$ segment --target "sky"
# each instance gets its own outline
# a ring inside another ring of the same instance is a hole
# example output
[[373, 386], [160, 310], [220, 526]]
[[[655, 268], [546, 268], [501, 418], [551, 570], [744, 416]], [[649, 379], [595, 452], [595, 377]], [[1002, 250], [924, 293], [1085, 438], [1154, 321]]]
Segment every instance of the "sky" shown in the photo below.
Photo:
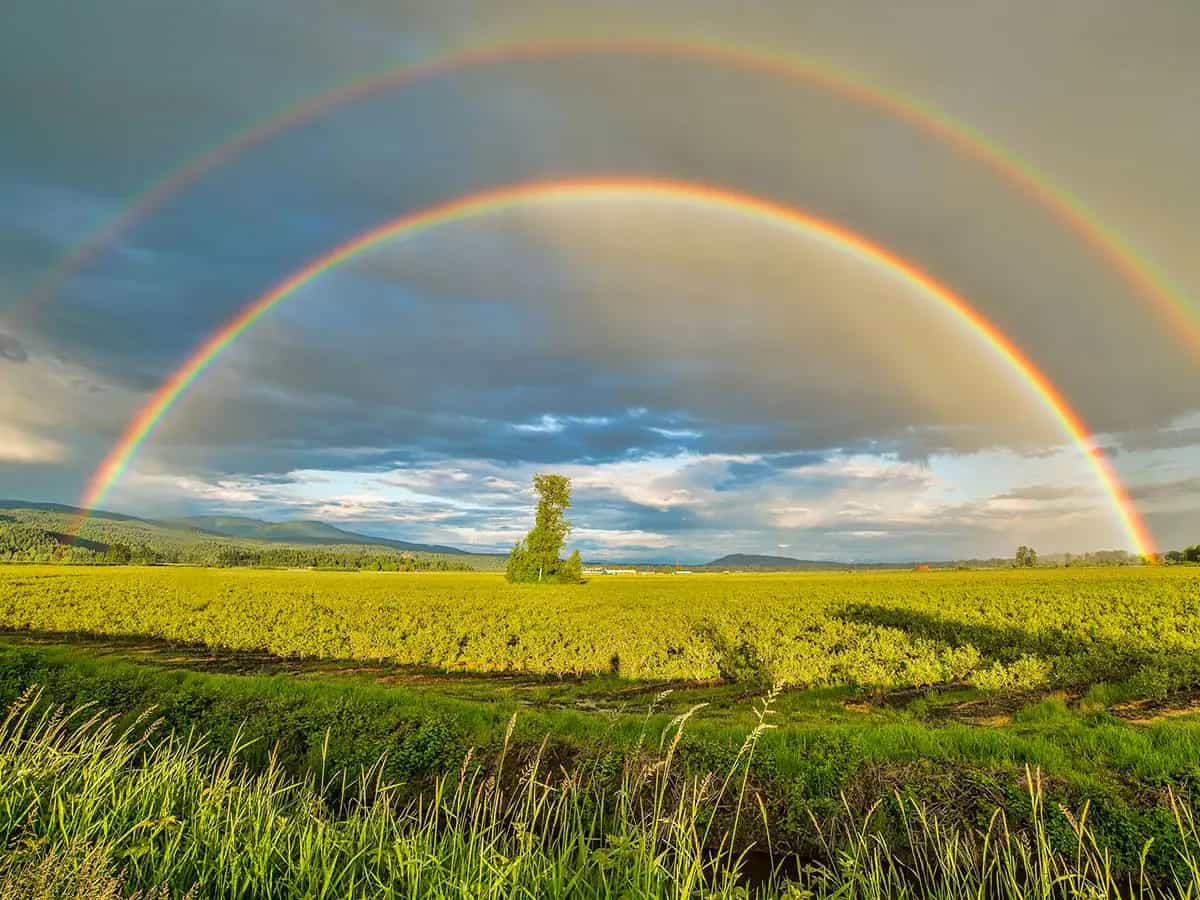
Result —
[[[497, 54], [355, 96], [244, 145], [121, 220], [147, 188], [285, 109], [376, 73], [478, 48], [569, 40], [736, 46], [743, 60], [785, 57], [943, 112], [1004, 156], [1030, 164], [1174, 287], [1179, 304], [1200, 304], [1200, 191], [1194, 172], [1200, 144], [1200, 6], [1192, 2], [939, 3], [510, 2], [167, 2], [15, 0], [0, 44], [0, 497], [71, 503], [153, 390], [241, 308], [309, 261], [381, 223], [484, 190], [535, 180], [632, 176], [708, 185], [765, 199], [859, 234], [946, 284], [1018, 346], [1087, 424], [1162, 550], [1200, 541], [1200, 343], [1189, 343], [1180, 305], [1173, 316], [1031, 191], [936, 134], [814, 82], [711, 56], [654, 50]], [[160, 421], [103, 500], [105, 508], [149, 516], [225, 513], [272, 519], [319, 519], [372, 534], [494, 551], [508, 547], [532, 524], [532, 474], [559, 471], [574, 479], [571, 544], [591, 559], [701, 561], [735, 551], [860, 562], [990, 557], [1029, 543], [1045, 554], [1134, 546], [1086, 456], [1014, 368], [925, 290], [834, 239], [726, 204], [689, 202], [664, 192], [593, 192], [551, 202], [537, 198], [386, 240], [301, 286], [224, 351]]]

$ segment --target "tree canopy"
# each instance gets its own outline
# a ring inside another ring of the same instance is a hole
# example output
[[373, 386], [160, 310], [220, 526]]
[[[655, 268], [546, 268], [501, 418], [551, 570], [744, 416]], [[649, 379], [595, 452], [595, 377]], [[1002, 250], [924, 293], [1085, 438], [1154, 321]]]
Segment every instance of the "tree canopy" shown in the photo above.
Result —
[[541, 582], [576, 583], [582, 580], [582, 563], [578, 549], [566, 560], [559, 558], [572, 525], [564, 516], [569, 507], [571, 483], [569, 477], [552, 474], [535, 474], [533, 480], [534, 489], [539, 496], [533, 529], [514, 546], [507, 563], [506, 576], [510, 582]]

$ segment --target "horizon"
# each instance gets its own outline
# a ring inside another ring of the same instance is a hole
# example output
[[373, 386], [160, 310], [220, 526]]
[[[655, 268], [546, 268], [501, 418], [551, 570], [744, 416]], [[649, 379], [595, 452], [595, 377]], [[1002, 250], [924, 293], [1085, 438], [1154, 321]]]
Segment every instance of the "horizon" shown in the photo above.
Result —
[[[720, 552], [722, 548], [715, 548], [708, 556], [693, 558], [640, 558], [589, 556], [584, 559], [584, 565], [638, 565], [660, 567], [705, 567], [721, 562], [728, 557], [743, 556], [803, 563], [810, 562], [826, 565], [871, 566], [945, 565], [975, 560], [980, 561], [1008, 559], [1009, 555], [984, 556], [978, 554], [953, 558], [865, 559], [828, 558], [747, 550]], [[169, 526], [212, 518], [239, 519], [267, 525], [308, 524], [331, 527], [349, 535], [376, 540], [397, 541], [428, 547], [445, 547], [470, 555], [507, 556], [512, 547], [494, 548], [452, 544], [438, 540], [422, 541], [409, 541], [401, 535], [376, 534], [343, 524], [336, 525], [319, 519], [269, 519], [243, 515], [212, 513], [163, 519], [110, 509], [92, 509], [89, 514], [98, 517], [113, 516]], [[37, 501], [18, 498], [0, 498], [0, 509], [52, 507], [75, 513], [83, 511], [78, 507], [49, 501]], [[1053, 550], [1037, 553], [1041, 558], [1079, 557], [1092, 554], [1129, 552], [1116, 548], [1093, 548], [1085, 550]], [[236, 540], [237, 536], [214, 530], [213, 534]], [[574, 549], [568, 536], [567, 549]]]

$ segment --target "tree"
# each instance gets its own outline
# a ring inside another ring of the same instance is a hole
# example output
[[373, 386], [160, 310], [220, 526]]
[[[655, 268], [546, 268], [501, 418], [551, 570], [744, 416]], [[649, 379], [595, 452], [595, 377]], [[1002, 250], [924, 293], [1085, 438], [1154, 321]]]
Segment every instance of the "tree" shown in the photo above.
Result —
[[580, 552], [577, 548], [562, 565], [559, 574], [559, 580], [565, 582], [576, 583], [582, 581], [582, 562]]
[[1192, 563], [1200, 563], [1200, 544], [1188, 547], [1183, 552], [1185, 561]]
[[1037, 565], [1037, 552], [1031, 547], [1023, 545], [1017, 548], [1015, 559], [1015, 567], [1033, 567]]
[[117, 542], [109, 545], [104, 554], [104, 562], [108, 564], [123, 565], [127, 565], [131, 562], [132, 556], [132, 552], [129, 546], [125, 544]]
[[64, 548], [58, 536], [36, 525], [17, 522], [8, 524], [0, 517], [0, 559], [33, 562], [53, 560]]
[[582, 564], [577, 550], [566, 563], [559, 558], [571, 526], [564, 516], [570, 505], [570, 479], [565, 476], [550, 474], [536, 474], [533, 479], [533, 486], [539, 497], [534, 527], [512, 550], [506, 568], [506, 578], [512, 582], [579, 582], [582, 577]]

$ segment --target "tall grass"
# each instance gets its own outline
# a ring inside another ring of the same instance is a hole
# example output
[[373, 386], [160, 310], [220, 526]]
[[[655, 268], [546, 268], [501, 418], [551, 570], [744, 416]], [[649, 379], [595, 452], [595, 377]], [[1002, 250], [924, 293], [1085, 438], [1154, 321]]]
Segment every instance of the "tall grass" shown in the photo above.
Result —
[[698, 777], [685, 774], [676, 763], [676, 751], [692, 710], [677, 717], [660, 736], [648, 733], [614, 774], [599, 766], [568, 771], [547, 763], [543, 748], [521, 753], [510, 741], [486, 764], [468, 756], [460, 769], [414, 799], [402, 799], [397, 786], [383, 781], [383, 762], [354, 777], [320, 771], [298, 781], [272, 765], [257, 774], [238, 762], [242, 744], [220, 753], [195, 736], [170, 733], [146, 720], [120, 731], [115, 719], [85, 708], [70, 712], [42, 703], [34, 692], [13, 706], [0, 727], [0, 834], [7, 850], [0, 865], [0, 895], [28, 900], [81, 900], [85, 897], [354, 898], [728, 897], [861, 898], [1194, 897], [1200, 895], [1200, 835], [1190, 809], [1174, 805], [1184, 850], [1172, 881], [1153, 883], [1143, 875], [1118, 877], [1087, 825], [1087, 810], [1069, 818], [1076, 844], [1070, 853], [1053, 849], [1037, 772], [1028, 775], [1033, 827], [1014, 831], [999, 810], [986, 827], [970, 831], [946, 825], [920, 804], [887, 797], [901, 824], [884, 839], [872, 813], [822, 833], [825, 856], [818, 860], [773, 859], [770, 873], [748, 882], [748, 854], [770, 852], [769, 828], [746, 774], [760, 735], [770, 727], [770, 695], [730, 771]]

